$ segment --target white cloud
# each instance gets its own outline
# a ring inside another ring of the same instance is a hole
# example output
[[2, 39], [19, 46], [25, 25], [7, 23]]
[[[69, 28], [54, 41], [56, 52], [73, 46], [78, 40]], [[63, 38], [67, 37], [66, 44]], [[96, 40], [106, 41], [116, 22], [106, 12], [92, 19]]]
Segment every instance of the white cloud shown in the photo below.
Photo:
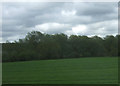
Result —
[[88, 30], [87, 28], [88, 33], [85, 34], [87, 35], [93, 35], [91, 34], [96, 35], [102, 36], [109, 35], [113, 35], [118, 33], [118, 21], [116, 20], [112, 20], [110, 21], [105, 21], [92, 24], [87, 25]]
[[84, 35], [86, 33], [87, 27], [84, 25], [78, 25], [74, 27], [72, 27], [72, 31], [77, 35], [79, 34]]
[[105, 21], [91, 24], [87, 25], [82, 25], [82, 24], [75, 26], [73, 26], [71, 30], [67, 30], [65, 33], [69, 35], [73, 34], [78, 35], [82, 35], [93, 36], [97, 35], [101, 37], [103, 37], [107, 35], [117, 35], [118, 33], [118, 21], [116, 20], [113, 20], [109, 21]]
[[43, 24], [37, 25], [35, 26], [35, 30], [40, 31], [46, 33], [54, 34], [57, 33], [62, 33], [66, 30], [70, 29], [70, 25], [69, 24], [65, 24], [53, 23], [45, 23]]
[[68, 17], [76, 15], [76, 11], [75, 10], [71, 11], [66, 10], [68, 11], [64, 10], [62, 10], [61, 13], [62, 15], [67, 17], [68, 15]]

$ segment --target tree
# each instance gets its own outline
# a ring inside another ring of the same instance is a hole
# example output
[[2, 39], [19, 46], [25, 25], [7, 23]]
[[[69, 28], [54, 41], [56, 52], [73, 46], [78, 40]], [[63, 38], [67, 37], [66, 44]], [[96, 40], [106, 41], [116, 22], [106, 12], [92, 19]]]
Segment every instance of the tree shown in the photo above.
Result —
[[19, 39], [18, 41], [12, 42], [3, 43], [2, 46], [2, 50], [3, 62], [21, 61], [37, 60], [46, 59], [56, 59], [71, 58], [75, 58], [92, 57], [109, 56], [116, 56], [120, 55], [120, 50], [119, 52], [120, 46], [118, 46], [118, 43], [120, 43], [120, 35], [116, 35], [115, 37], [111, 35], [107, 36], [104, 38], [103, 38], [96, 36], [91, 37], [76, 35], [72, 35], [69, 37], [66, 35], [62, 33], [58, 34], [51, 35], [49, 34], [42, 34], [41, 32], [37, 31], [33, 31], [29, 33], [28, 33], [24, 39]]

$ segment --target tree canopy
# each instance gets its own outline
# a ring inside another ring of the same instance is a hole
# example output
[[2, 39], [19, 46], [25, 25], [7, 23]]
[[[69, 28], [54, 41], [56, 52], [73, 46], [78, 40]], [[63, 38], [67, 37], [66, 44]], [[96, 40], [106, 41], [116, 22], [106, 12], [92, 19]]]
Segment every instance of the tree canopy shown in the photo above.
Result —
[[36, 60], [51, 59], [55, 59], [72, 58], [76, 58], [91, 57], [95, 57], [116, 56], [120, 55], [120, 51], [118, 51], [119, 46], [118, 45], [120, 42], [118, 39], [120, 38], [120, 35], [113, 36], [111, 35], [107, 35], [107, 36], [103, 38], [96, 36], [91, 37], [76, 35], [72, 35], [68, 37], [68, 36], [62, 33], [58, 34], [51, 35], [49, 34], [44, 34], [38, 31], [31, 31], [33, 32], [28, 33], [24, 39], [19, 39], [19, 41], [11, 42], [6, 41], [8, 42], [2, 44], [2, 55], [3, 62], [20, 61]]

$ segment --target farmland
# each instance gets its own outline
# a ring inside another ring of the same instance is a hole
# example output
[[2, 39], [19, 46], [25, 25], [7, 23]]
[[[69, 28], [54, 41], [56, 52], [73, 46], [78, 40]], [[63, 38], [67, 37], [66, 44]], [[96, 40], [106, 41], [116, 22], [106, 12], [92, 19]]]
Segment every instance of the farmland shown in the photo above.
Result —
[[87, 58], [67, 59], [53, 60], [47, 60], [31, 61], [15, 62], [11, 62], [3, 63], [3, 84], [114, 84], [118, 82], [118, 58], [116, 57], [99, 57], [89, 58], [89, 57]]

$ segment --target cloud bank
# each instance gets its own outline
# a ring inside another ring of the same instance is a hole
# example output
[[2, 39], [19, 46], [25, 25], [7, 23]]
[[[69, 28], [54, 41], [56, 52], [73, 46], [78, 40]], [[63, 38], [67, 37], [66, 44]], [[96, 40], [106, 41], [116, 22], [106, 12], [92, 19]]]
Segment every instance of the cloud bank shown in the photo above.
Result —
[[116, 35], [118, 32], [118, 7], [117, 3], [109, 2], [85, 2], [87, 3], [81, 2], [38, 2], [40, 3], [34, 2], [36, 3], [30, 2], [26, 3], [24, 2], [20, 3], [16, 3], [12, 2], [14, 3], [3, 3], [3, 11], [2, 13], [3, 17], [2, 28], [3, 26], [2, 33], [2, 42], [4, 42], [7, 40], [12, 41], [17, 40], [20, 38], [24, 38], [27, 33], [34, 30], [40, 31], [44, 33], [53, 34], [60, 33], [64, 33], [68, 35], [74, 34], [77, 35], [86, 35], [91, 36], [96, 35], [101, 36], [110, 35]]

